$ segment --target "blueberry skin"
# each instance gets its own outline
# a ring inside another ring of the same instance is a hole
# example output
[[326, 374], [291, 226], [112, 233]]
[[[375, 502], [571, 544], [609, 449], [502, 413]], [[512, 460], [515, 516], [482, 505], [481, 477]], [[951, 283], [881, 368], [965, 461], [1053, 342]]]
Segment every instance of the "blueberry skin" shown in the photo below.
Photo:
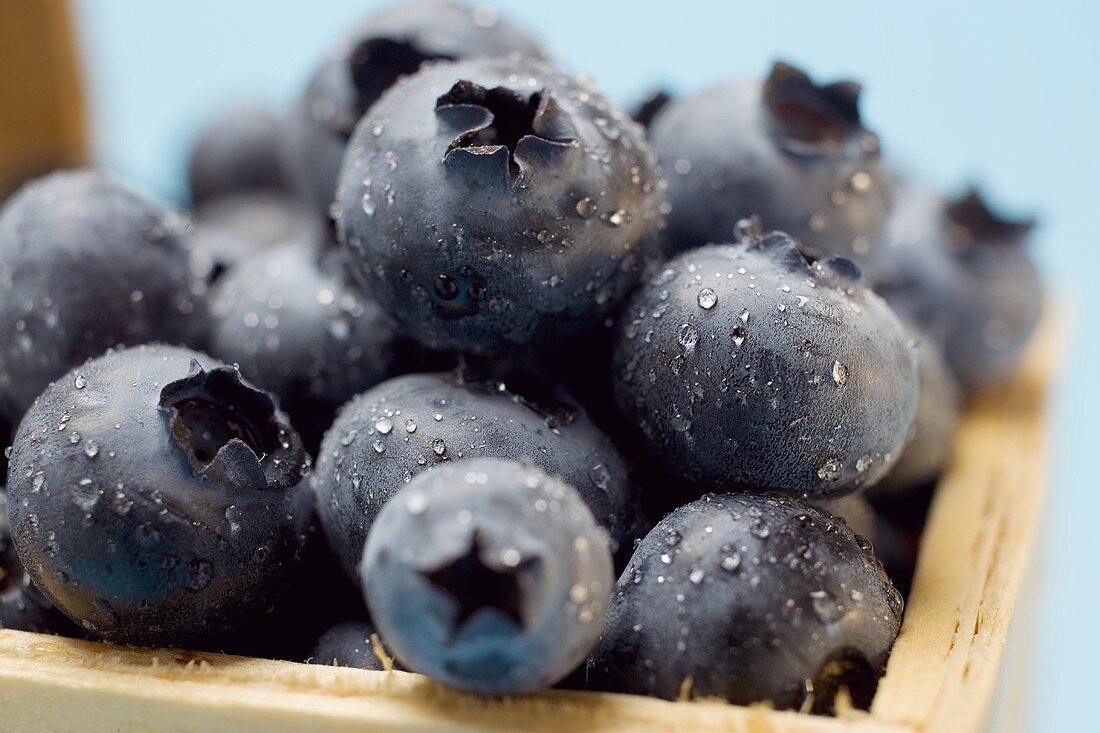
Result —
[[673, 209], [667, 220], [670, 254], [711, 242], [730, 241], [738, 221], [756, 213], [767, 228], [787, 231], [804, 243], [816, 257], [842, 256], [862, 266], [873, 260], [888, 223], [889, 195], [880, 164], [878, 138], [863, 126], [858, 109], [859, 85], [848, 81], [818, 86], [802, 71], [783, 63], [777, 63], [766, 80], [735, 80], [668, 103], [650, 125], [650, 139], [669, 175], [668, 196]]
[[496, 384], [462, 384], [451, 374], [422, 374], [397, 377], [372, 388], [345, 406], [325, 436], [311, 481], [318, 517], [334, 551], [353, 578], [369, 531], [386, 503], [416, 474], [453, 460], [481, 457], [528, 461], [576, 488], [617, 545], [629, 546], [637, 526], [636, 507], [625, 464], [609, 439], [593, 425], [581, 407], [573, 405], [535, 406]]
[[11, 629], [42, 633], [64, 633], [70, 635], [78, 635], [78, 631], [38, 590], [25, 572], [12, 541], [9, 526], [4, 487], [0, 484], [0, 629]]
[[286, 187], [279, 155], [282, 121], [266, 109], [248, 106], [228, 110], [210, 122], [202, 132], [191, 153], [188, 165], [188, 177], [191, 201], [194, 206], [225, 195], [251, 191], [281, 191]]
[[[338, 624], [325, 632], [319, 639], [309, 660], [313, 664], [378, 671], [386, 671], [386, 666], [376, 652], [371, 637], [377, 633], [373, 625], [366, 621], [348, 621]], [[392, 654], [383, 646], [384, 653], [392, 658]]]
[[602, 321], [636, 283], [647, 260], [656, 252], [663, 221], [663, 175], [639, 125], [608, 103], [587, 82], [542, 64], [513, 57], [431, 64], [394, 85], [362, 119], [350, 143], [338, 191], [337, 234], [350, 251], [350, 268], [412, 337], [431, 348], [497, 355], [549, 347]]
[[[827, 710], [837, 681], [848, 686], [857, 705], [866, 707], [900, 626], [903, 602], [866, 543], [828, 514], [792, 497], [767, 494], [707, 496], [668, 515], [642, 541], [613, 593], [603, 636], [589, 663], [588, 680], [595, 689], [677, 699], [684, 689], [696, 697], [721, 697], [737, 705], [769, 700], [778, 708], [800, 708], [805, 698], [805, 680], [812, 680], [817, 695], [814, 710]], [[846, 665], [829, 665], [833, 660], [848, 660]]]
[[295, 188], [321, 216], [327, 216], [335, 198], [337, 181], [346, 146], [357, 122], [382, 94], [399, 79], [416, 71], [425, 61], [467, 59], [516, 53], [532, 59], [545, 58], [542, 48], [521, 29], [504, 20], [492, 8], [474, 7], [454, 2], [426, 1], [403, 3], [370, 16], [330, 50], [313, 75], [286, 126], [282, 148], [283, 165]]
[[339, 264], [331, 258], [319, 264], [311, 247], [298, 242], [272, 249], [267, 255], [241, 262], [220, 279], [209, 296], [212, 320], [210, 352], [219, 358], [239, 366], [243, 375], [253, 383], [277, 396], [310, 451], [314, 453], [340, 406], [359, 393], [392, 375], [397, 334], [391, 321], [374, 301], [346, 286]]
[[75, 170], [55, 173], [23, 186], [0, 210], [0, 410], [15, 422], [47, 385], [73, 367], [111, 347], [157, 340], [185, 344], [200, 343], [207, 324], [200, 282], [191, 272], [188, 252], [180, 243], [181, 222], [167, 211], [94, 170]]
[[309, 242], [311, 247], [319, 250], [328, 248], [321, 245], [325, 233], [320, 221], [296, 199], [284, 192], [249, 191], [235, 194], [228, 194], [206, 202], [196, 210], [192, 227], [184, 243], [192, 253], [192, 270], [207, 283], [213, 283], [230, 268], [240, 262], [265, 255], [272, 249], [291, 242]]
[[859, 284], [858, 270], [846, 260], [831, 259], [809, 264], [788, 235], [776, 231], [735, 244], [709, 245], [678, 255], [637, 292], [620, 321], [613, 356], [616, 398], [624, 414], [640, 429], [652, 454], [661, 457], [668, 471], [693, 485], [693, 499], [705, 491], [736, 488], [779, 491], [818, 499], [842, 495], [879, 481], [899, 456], [913, 419], [918, 393], [916, 359], [906, 331], [881, 298]]
[[912, 324], [941, 346], [965, 394], [1000, 381], [1012, 373], [1041, 315], [1043, 294], [1037, 270], [1025, 246], [1034, 221], [1005, 219], [992, 212], [976, 189], [956, 200], [944, 200], [933, 192], [903, 183], [898, 188], [888, 244], [873, 273], [873, 285], [901, 317]]
[[582, 663], [597, 642], [614, 579], [607, 537], [575, 489], [533, 467], [509, 461], [482, 458], [456, 462], [418, 475], [384, 507], [368, 539], [360, 571], [369, 608], [376, 625], [406, 666], [465, 691], [494, 695], [530, 692], [555, 684]]
[[881, 481], [868, 490], [877, 495], [915, 490], [937, 478], [947, 463], [951, 455], [962, 399], [959, 385], [938, 344], [927, 338], [918, 336], [918, 362], [919, 394], [910, 436], [897, 462]]
[[301, 479], [308, 465], [300, 441], [269, 396], [241, 381], [239, 372], [197, 352], [158, 344], [114, 351], [74, 369], [47, 389], [24, 418], [15, 438], [8, 498], [12, 534], [29, 576], [59, 609], [94, 635], [116, 642], [151, 645], [184, 645], [208, 639], [268, 607], [287, 569], [297, 560], [309, 521], [310, 498]]

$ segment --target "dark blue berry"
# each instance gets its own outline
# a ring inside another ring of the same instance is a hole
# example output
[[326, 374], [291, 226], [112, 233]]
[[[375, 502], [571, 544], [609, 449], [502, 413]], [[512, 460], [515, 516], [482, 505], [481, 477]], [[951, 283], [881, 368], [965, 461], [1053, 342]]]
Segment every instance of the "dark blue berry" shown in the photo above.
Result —
[[205, 202], [231, 194], [254, 191], [282, 191], [286, 186], [279, 157], [281, 120], [265, 109], [254, 107], [240, 107], [228, 111], [208, 124], [198, 139], [189, 159], [188, 174], [191, 203], [197, 207]]
[[22, 415], [49, 383], [76, 365], [114, 346], [139, 344], [154, 340], [190, 344], [200, 340], [208, 324], [199, 292], [202, 283], [192, 275], [188, 253], [180, 243], [180, 222], [164, 209], [91, 169], [56, 173], [28, 184], [6, 202], [0, 213], [0, 410], [14, 421]]
[[308, 662], [313, 664], [378, 671], [387, 671], [387, 663], [393, 664], [392, 655], [382, 642], [373, 625], [366, 621], [347, 621], [330, 628], [319, 638]]
[[897, 462], [880, 482], [870, 489], [871, 493], [880, 494], [913, 490], [935, 480], [949, 460], [954, 442], [955, 432], [962, 401], [959, 384], [947, 363], [940, 346], [931, 339], [918, 337], [918, 361], [919, 395], [910, 435]]
[[41, 633], [63, 633], [71, 636], [80, 634], [66, 617], [58, 611], [35, 586], [24, 569], [11, 538], [9, 526], [4, 487], [0, 484], [0, 629], [13, 629]]
[[367, 534], [383, 507], [409, 479], [422, 471], [462, 458], [486, 457], [528, 461], [576, 488], [617, 545], [628, 546], [637, 528], [636, 509], [625, 464], [609, 439], [594, 426], [580, 407], [568, 402], [539, 404], [512, 394], [500, 383], [464, 383], [449, 373], [399, 376], [375, 387], [346, 404], [324, 439], [315, 470], [311, 478], [319, 518], [333, 548], [350, 575], [359, 562]]
[[418, 475], [383, 508], [366, 544], [361, 570], [364, 590], [373, 620], [401, 660], [410, 668], [464, 690], [486, 694], [522, 693], [544, 688], [564, 678], [585, 659], [597, 640], [613, 582], [612, 562], [605, 535], [575, 489], [531, 466], [493, 459], [473, 459], [449, 464]]
[[872, 260], [886, 228], [889, 202], [880, 169], [877, 137], [863, 126], [858, 108], [859, 85], [847, 81], [818, 86], [803, 72], [787, 64], [777, 63], [766, 80], [736, 80], [669, 103], [651, 124], [651, 140], [669, 176], [668, 194], [671, 205], [668, 238], [673, 252], [708, 243], [730, 241], [738, 221], [757, 213], [767, 228], [788, 231], [819, 257], [841, 256], [863, 264]]
[[99, 637], [127, 643], [182, 644], [209, 638], [268, 606], [289, 566], [298, 559], [309, 519], [309, 496], [302, 481], [307, 459], [297, 436], [268, 395], [242, 382], [238, 371], [187, 349], [164, 346], [142, 346], [109, 353], [74, 369], [48, 388], [26, 415], [15, 438], [8, 498], [12, 533], [27, 572], [42, 591], [68, 616]]
[[663, 221], [663, 178], [639, 126], [609, 104], [587, 83], [540, 63], [512, 58], [431, 64], [393, 86], [361, 121], [351, 142], [338, 193], [337, 232], [350, 251], [349, 264], [356, 275], [410, 334], [427, 347], [483, 354], [517, 353], [533, 347], [548, 348], [601, 322], [627, 294], [656, 248]]
[[622, 316], [614, 351], [615, 387], [619, 405], [669, 471], [696, 486], [696, 492], [737, 488], [780, 491], [819, 499], [844, 494], [878, 481], [898, 458], [912, 422], [918, 394], [916, 360], [907, 332], [881, 298], [860, 284], [858, 270], [844, 259], [809, 261], [789, 236], [775, 231], [767, 235], [747, 234], [739, 244], [712, 245], [690, 250], [669, 261], [633, 298]]
[[681, 697], [720, 697], [739, 705], [770, 700], [776, 707], [828, 711], [838, 686], [846, 686], [858, 707], [867, 707], [900, 625], [903, 602], [866, 543], [830, 515], [791, 497], [763, 494], [709, 496], [681, 508], [662, 520], [641, 543], [615, 588], [602, 639], [588, 666], [589, 683], [597, 689], [677, 699]]
[[319, 265], [314, 251], [301, 243], [290, 243], [238, 264], [221, 278], [211, 293], [211, 353], [226, 362], [238, 364], [245, 378], [276, 396], [309, 449], [315, 453], [338, 408], [359, 393], [390, 376], [394, 361], [395, 328], [374, 301], [347, 287], [338, 263], [331, 256]]
[[326, 216], [335, 198], [337, 180], [346, 145], [358, 121], [388, 88], [401, 78], [417, 71], [426, 60], [452, 60], [515, 54], [538, 59], [544, 55], [540, 47], [520, 29], [500, 18], [494, 9], [445, 1], [431, 0], [401, 4], [372, 15], [333, 47], [315, 72], [288, 122], [283, 149], [284, 166], [294, 185], [318, 213]]
[[953, 202], [914, 186], [902, 184], [897, 192], [888, 245], [872, 273], [876, 289], [904, 319], [914, 324], [925, 336], [942, 346], [947, 360], [965, 392], [999, 381], [1013, 372], [1042, 312], [1042, 291], [1036, 268], [1025, 246], [1034, 221], [1005, 219], [992, 212], [976, 190]]

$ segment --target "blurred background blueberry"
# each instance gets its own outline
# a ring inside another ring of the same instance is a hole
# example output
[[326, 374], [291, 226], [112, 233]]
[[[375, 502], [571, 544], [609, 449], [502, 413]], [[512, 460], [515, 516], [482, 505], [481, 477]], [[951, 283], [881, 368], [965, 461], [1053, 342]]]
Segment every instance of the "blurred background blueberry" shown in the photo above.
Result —
[[[554, 4], [499, 0], [495, 4], [513, 20], [537, 30], [555, 58], [571, 70], [590, 72], [616, 102], [631, 106], [659, 85], [680, 93], [697, 91], [732, 74], [761, 74], [778, 56], [804, 66], [822, 79], [850, 76], [864, 82], [863, 115], [882, 134], [884, 152], [909, 173], [950, 193], [982, 180], [993, 204], [1011, 215], [1039, 215], [1038, 252], [1051, 293], [1071, 316], [1075, 336], [1054, 407], [1057, 431], [1052, 442], [1052, 473], [1038, 570], [1043, 581], [1038, 627], [1018, 616], [1014, 639], [1034, 642], [1038, 656], [1027, 670], [1034, 690], [1028, 720], [1012, 720], [1020, 730], [1081, 730], [1091, 718], [1092, 667], [1100, 656], [1094, 617], [1100, 590], [1086, 579], [1095, 578], [1094, 521], [1100, 513], [1094, 452], [1100, 385], [1093, 372], [1100, 355], [1100, 302], [1092, 296], [1096, 172], [1100, 166], [1100, 4], [1092, 2], [1025, 3], [1008, 0], [907, 3], [860, 1], [765, 3], [558, 0]], [[76, 0], [76, 8], [89, 84], [96, 162], [170, 200], [186, 201], [186, 156], [205, 123], [232, 103], [247, 101], [288, 109], [326, 48], [366, 14], [384, 5], [376, 0], [235, 0], [174, 0], [148, 4], [137, 0]]]

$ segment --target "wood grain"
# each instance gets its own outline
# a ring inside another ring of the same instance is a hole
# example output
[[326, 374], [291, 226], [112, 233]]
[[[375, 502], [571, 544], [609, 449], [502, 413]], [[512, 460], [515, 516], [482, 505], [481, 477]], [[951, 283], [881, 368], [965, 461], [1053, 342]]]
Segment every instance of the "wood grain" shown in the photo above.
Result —
[[954, 459], [934, 498], [902, 631], [870, 713], [852, 712], [838, 720], [707, 701], [675, 703], [630, 696], [561, 692], [506, 699], [482, 699], [454, 692], [417, 675], [398, 672], [371, 672], [167, 650], [139, 650], [12, 631], [0, 631], [0, 732], [85, 733], [145, 731], [164, 733], [355, 731], [359, 733], [499, 733], [506, 730], [534, 733], [658, 733], [878, 733], [978, 731], [986, 719], [1015, 602], [1028, 563], [1046, 479], [1044, 399], [1057, 365], [1062, 335], [1055, 318], [1048, 318], [1030, 349], [1026, 362], [1014, 381], [977, 399], [962, 420]]
[[43, 174], [56, 167], [79, 165], [85, 161], [87, 145], [83, 97], [78, 72], [77, 54], [69, 11], [64, 0], [3, 0], [0, 4], [0, 198], [27, 177]]

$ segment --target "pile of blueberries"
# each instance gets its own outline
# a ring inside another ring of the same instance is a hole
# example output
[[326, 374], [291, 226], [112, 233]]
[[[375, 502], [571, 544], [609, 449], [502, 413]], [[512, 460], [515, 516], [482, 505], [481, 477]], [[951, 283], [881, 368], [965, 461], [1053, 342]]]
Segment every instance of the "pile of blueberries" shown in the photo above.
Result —
[[1041, 313], [1040, 283], [1024, 246], [1032, 223], [995, 216], [976, 192], [951, 200], [898, 177], [860, 116], [856, 83], [819, 84], [797, 68], [778, 62], [765, 77], [732, 81], [691, 96], [653, 95], [631, 117], [607, 101], [588, 78], [563, 73], [532, 38], [488, 8], [427, 0], [391, 8], [369, 18], [332, 48], [289, 116], [242, 110], [214, 123], [191, 155], [191, 212], [174, 213], [97, 170], [65, 170], [26, 183], [0, 209], [0, 439], [5, 444], [6, 510], [0, 511], [0, 626], [140, 645], [187, 646], [345, 666], [417, 671], [464, 690], [497, 696], [559, 685], [678, 699], [703, 696], [828, 714], [842, 689], [857, 706], [868, 705], [901, 623], [905, 585], [930, 486], [948, 459], [958, 410], [970, 394], [1010, 374]]

